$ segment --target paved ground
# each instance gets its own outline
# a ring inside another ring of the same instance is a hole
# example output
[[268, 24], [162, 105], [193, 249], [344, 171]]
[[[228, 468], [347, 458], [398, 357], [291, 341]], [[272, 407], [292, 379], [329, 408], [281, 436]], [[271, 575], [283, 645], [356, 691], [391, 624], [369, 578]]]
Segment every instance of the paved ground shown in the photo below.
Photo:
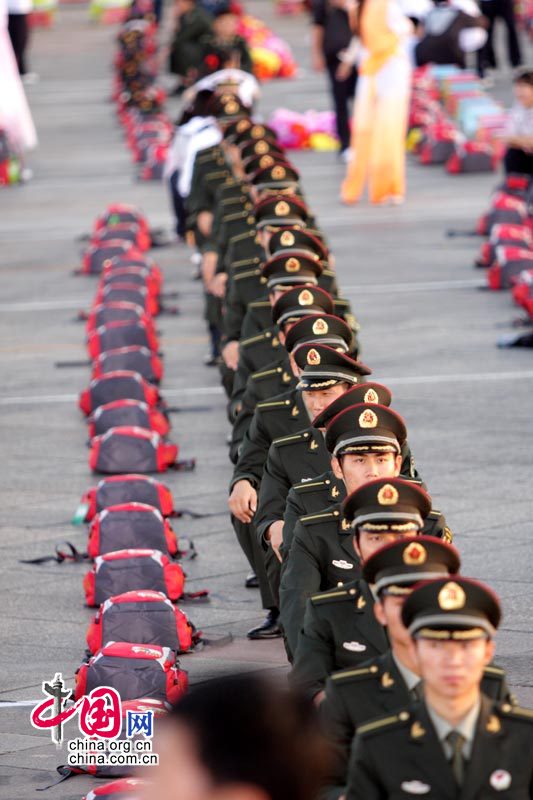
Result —
[[[83, 359], [83, 327], [74, 320], [79, 309], [88, 307], [96, 284], [71, 274], [79, 261], [78, 237], [110, 200], [140, 203], [154, 225], [170, 225], [167, 198], [159, 185], [137, 184], [108, 97], [113, 31], [88, 25], [83, 8], [62, 10], [55, 29], [37, 32], [32, 49], [32, 67], [42, 74], [42, 82], [28, 91], [42, 146], [32, 159], [36, 177], [29, 185], [0, 192], [0, 221], [2, 285], [0, 332], [2, 471], [1, 491], [2, 515], [1, 563], [2, 649], [0, 656], [0, 798], [31, 798], [35, 789], [48, 783], [60, 758], [46, 736], [30, 729], [27, 708], [13, 703], [39, 698], [41, 681], [60, 669], [70, 681], [83, 655], [85, 630], [92, 613], [83, 606], [81, 580], [86, 567], [75, 565], [21, 566], [17, 560], [51, 552], [56, 543], [67, 538], [83, 548], [84, 534], [67, 523], [84, 489], [93, 482], [87, 467], [86, 433], [75, 399], [87, 380], [87, 369], [54, 369], [54, 361]], [[531, 397], [533, 369], [530, 351], [499, 351], [493, 344], [515, 315], [508, 296], [480, 291], [482, 276], [471, 268], [478, 240], [445, 238], [447, 227], [470, 228], [495, 181], [494, 176], [448, 177], [440, 170], [409, 166], [409, 200], [402, 209], [342, 208], [337, 199], [342, 170], [331, 154], [295, 154], [308, 198], [336, 253], [340, 283], [360, 317], [365, 361], [373, 367], [375, 377], [394, 388], [394, 405], [408, 420], [411, 446], [437, 506], [444, 510], [464, 557], [465, 572], [491, 582], [502, 598], [506, 617], [499, 638], [499, 659], [523, 703], [533, 703], [531, 603]], [[155, 253], [166, 273], [166, 289], [180, 291], [181, 316], [160, 318], [166, 365], [165, 395], [183, 411], [175, 416], [174, 433], [184, 456], [197, 456], [197, 472], [168, 477], [179, 503], [198, 510], [221, 512], [208, 521], [177, 522], [177, 532], [195, 538], [200, 557], [187, 567], [191, 588], [211, 588], [211, 603], [189, 608], [192, 619], [212, 637], [231, 632], [235, 643], [220, 649], [207, 649], [183, 659], [193, 681], [238, 670], [286, 670], [279, 643], [249, 643], [244, 632], [259, 620], [256, 594], [242, 587], [247, 565], [234, 542], [224, 504], [230, 472], [225, 443], [224, 401], [215, 372], [200, 365], [206, 346], [198, 284], [190, 281], [189, 253], [178, 248]], [[304, 71], [296, 82], [266, 85], [262, 107], [265, 114], [280, 104], [299, 109], [328, 107], [322, 79]], [[308, 64], [308, 41], [298, 20], [283, 20], [278, 27], [294, 45], [300, 64]], [[55, 798], [78, 798], [93, 784], [80, 777], [53, 790]], [[258, 0], [253, 5], [264, 18], [271, 18], [269, 3]], [[497, 91], [504, 95], [509, 77], [501, 80]]]

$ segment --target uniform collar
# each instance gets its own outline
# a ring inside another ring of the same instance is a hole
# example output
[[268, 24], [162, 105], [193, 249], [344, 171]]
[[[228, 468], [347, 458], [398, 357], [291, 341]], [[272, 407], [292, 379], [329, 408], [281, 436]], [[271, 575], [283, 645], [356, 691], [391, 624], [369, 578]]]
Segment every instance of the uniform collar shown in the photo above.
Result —
[[438, 738], [442, 745], [451, 731], [456, 731], [464, 737], [465, 741], [463, 752], [465, 758], [469, 758], [471, 753], [478, 720], [481, 708], [481, 698], [478, 698], [477, 702], [456, 726], [453, 726], [441, 716], [428, 704], [426, 704], [427, 711], [433, 725]]
[[410, 693], [419, 684], [421, 680], [420, 676], [415, 673], [403, 664], [396, 656], [391, 649], [392, 658], [396, 666]]

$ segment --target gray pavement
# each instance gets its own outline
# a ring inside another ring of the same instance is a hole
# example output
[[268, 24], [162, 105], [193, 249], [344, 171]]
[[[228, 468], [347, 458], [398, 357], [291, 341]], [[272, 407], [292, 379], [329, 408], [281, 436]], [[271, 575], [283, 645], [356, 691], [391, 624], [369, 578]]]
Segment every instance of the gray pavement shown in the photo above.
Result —
[[[54, 361], [84, 359], [83, 326], [74, 320], [79, 308], [89, 306], [96, 282], [73, 276], [81, 245], [75, 241], [107, 203], [116, 200], [140, 204], [154, 226], [171, 224], [166, 194], [159, 184], [138, 184], [108, 97], [114, 30], [88, 24], [85, 8], [62, 8], [54, 29], [36, 32], [32, 46], [32, 66], [43, 79], [28, 90], [41, 144], [31, 160], [36, 175], [29, 185], [0, 191], [0, 265], [2, 272], [0, 331], [2, 479], [1, 484], [2, 524], [0, 580], [2, 648], [0, 655], [0, 798], [31, 798], [35, 789], [51, 782], [55, 766], [62, 761], [47, 736], [30, 728], [28, 708], [15, 703], [40, 698], [40, 684], [60, 669], [70, 682], [83, 654], [85, 630], [92, 614], [83, 604], [81, 582], [86, 567], [79, 565], [19, 565], [19, 560], [52, 552], [55, 544], [67, 538], [83, 549], [85, 532], [68, 524], [82, 492], [94, 482], [87, 465], [86, 431], [75, 400], [88, 378], [87, 369], [55, 369]], [[343, 170], [332, 154], [296, 153], [293, 158], [304, 176], [305, 191], [336, 255], [340, 284], [360, 319], [364, 359], [394, 391], [394, 405], [407, 419], [413, 453], [438, 507], [444, 510], [464, 559], [464, 572], [490, 582], [502, 598], [506, 618], [498, 640], [499, 659], [522, 703], [533, 704], [531, 602], [531, 399], [533, 368], [530, 351], [498, 351], [494, 342], [516, 315], [508, 294], [481, 292], [483, 276], [471, 267], [479, 242], [472, 238], [445, 238], [446, 228], [469, 228], [485, 206], [496, 176], [450, 177], [440, 169], [409, 165], [409, 197], [402, 209], [342, 208], [337, 197]], [[178, 291], [182, 315], [159, 320], [166, 366], [165, 395], [183, 410], [174, 416], [174, 436], [184, 457], [197, 456], [197, 472], [167, 477], [180, 506], [221, 513], [206, 521], [177, 520], [177, 533], [194, 538], [200, 557], [186, 566], [191, 589], [209, 587], [211, 602], [186, 606], [191, 618], [210, 637], [233, 633], [233, 644], [204, 650], [182, 659], [194, 682], [240, 670], [286, 671], [281, 643], [247, 642], [244, 632], [261, 619], [256, 592], [242, 588], [247, 565], [234, 540], [225, 505], [230, 469], [225, 442], [227, 426], [217, 374], [200, 363], [207, 348], [199, 285], [191, 280], [189, 252], [179, 247], [153, 252], [165, 271], [167, 291]], [[286, 19], [273, 23], [292, 43], [303, 71], [296, 81], [266, 84], [261, 108], [264, 114], [280, 105], [302, 110], [328, 107], [323, 78], [308, 72], [308, 40], [302, 20]], [[79, 798], [94, 784], [90, 778], [77, 778], [49, 791], [56, 798]], [[257, 0], [252, 5], [264, 19], [273, 20], [270, 3]], [[496, 89], [502, 96], [509, 87], [509, 77], [505, 73]], [[186, 410], [199, 404], [206, 409], [196, 413]]]

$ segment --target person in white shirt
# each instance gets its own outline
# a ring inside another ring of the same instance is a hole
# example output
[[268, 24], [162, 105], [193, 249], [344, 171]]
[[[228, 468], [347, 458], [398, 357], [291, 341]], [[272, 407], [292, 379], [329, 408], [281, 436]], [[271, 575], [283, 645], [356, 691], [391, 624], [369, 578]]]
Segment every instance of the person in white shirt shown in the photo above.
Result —
[[28, 71], [25, 57], [29, 36], [29, 23], [28, 18], [33, 6], [32, 0], [7, 0], [8, 16], [8, 29], [20, 76], [26, 75]]

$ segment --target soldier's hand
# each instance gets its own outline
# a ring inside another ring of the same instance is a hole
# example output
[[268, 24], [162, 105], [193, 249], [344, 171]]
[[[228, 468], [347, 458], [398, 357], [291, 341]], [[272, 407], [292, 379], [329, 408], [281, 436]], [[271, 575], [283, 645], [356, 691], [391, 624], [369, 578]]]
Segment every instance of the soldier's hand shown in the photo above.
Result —
[[239, 481], [234, 485], [228, 501], [229, 507], [232, 514], [240, 521], [244, 523], [251, 523], [257, 507], [257, 493], [248, 480], [243, 479]]
[[282, 559], [280, 552], [280, 547], [283, 541], [283, 521], [279, 520], [269, 526], [266, 537], [270, 544], [277, 558], [281, 563]]
[[208, 293], [220, 298], [224, 297], [228, 277], [227, 273], [221, 272], [216, 274], [209, 284], [207, 288]]
[[239, 357], [239, 342], [235, 340], [227, 343], [222, 350], [222, 357], [225, 364], [228, 368], [235, 371], [237, 369]]
[[322, 702], [325, 698], [326, 694], [324, 690], [322, 690], [313, 697], [313, 702], [317, 708], [318, 707], [319, 707]]

